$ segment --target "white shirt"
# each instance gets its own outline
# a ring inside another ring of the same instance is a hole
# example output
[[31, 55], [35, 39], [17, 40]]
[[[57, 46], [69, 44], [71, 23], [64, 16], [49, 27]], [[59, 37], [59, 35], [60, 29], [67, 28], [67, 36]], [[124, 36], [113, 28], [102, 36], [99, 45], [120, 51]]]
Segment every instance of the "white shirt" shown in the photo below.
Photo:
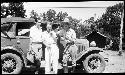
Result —
[[43, 34], [42, 39], [43, 43], [47, 46], [51, 46], [49, 45], [56, 43], [53, 38], [50, 34], [51, 33], [49, 33], [46, 31], [45, 31], [41, 34]]
[[57, 38], [56, 32], [52, 31], [49, 33], [51, 34], [53, 38]]
[[50, 33], [55, 42], [57, 42], [58, 36], [57, 38], [57, 33], [55, 31], [51, 31]]
[[34, 42], [42, 42], [42, 30], [38, 29], [37, 26], [34, 25], [34, 26], [30, 28], [30, 33], [31, 41]]
[[74, 30], [70, 28], [68, 31], [62, 30], [59, 32], [58, 33], [59, 35], [64, 37], [65, 39], [66, 37], [66, 41], [69, 42], [71, 42], [69, 40], [75, 41], [76, 39], [76, 34]]

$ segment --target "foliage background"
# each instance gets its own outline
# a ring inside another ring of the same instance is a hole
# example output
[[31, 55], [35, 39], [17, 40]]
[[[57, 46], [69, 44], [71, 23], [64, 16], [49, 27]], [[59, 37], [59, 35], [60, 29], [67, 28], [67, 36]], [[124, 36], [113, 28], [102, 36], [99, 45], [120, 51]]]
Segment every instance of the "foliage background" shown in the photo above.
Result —
[[[82, 21], [77, 19], [70, 16], [69, 16], [67, 12], [63, 12], [61, 11], [57, 13], [55, 10], [50, 9], [46, 12], [42, 12], [39, 14], [34, 10], [32, 10], [30, 15], [31, 17], [29, 18], [34, 18], [35, 20], [36, 21], [40, 19], [56, 23], [61, 23], [64, 19], [64, 18], [68, 17], [70, 21], [71, 27], [72, 28], [76, 31], [77, 35], [77, 38], [83, 37], [85, 35], [91, 32], [92, 31], [98, 31], [107, 36], [111, 38], [110, 39], [114, 42], [111, 48], [109, 49], [115, 50], [119, 50], [119, 47], [118, 47], [120, 40], [119, 41], [120, 33], [121, 16], [121, 15], [123, 11], [124, 7], [123, 3], [118, 3], [120, 4], [117, 4], [113, 6], [107, 7], [106, 12], [99, 18], [95, 21], [94, 20], [94, 16], [90, 17], [90, 19], [83, 21], [85, 22], [80, 22]], [[24, 10], [24, 6], [23, 3], [25, 2], [13, 3], [15, 2], [11, 2], [10, 1], [9, 6], [2, 5], [3, 2], [1, 2], [1, 18], [5, 18], [9, 15], [11, 15], [13, 17], [21, 17], [25, 18], [26, 16], [25, 14], [26, 10]], [[123, 38], [124, 36], [124, 28], [123, 30]], [[123, 39], [124, 41], [124, 38]]]

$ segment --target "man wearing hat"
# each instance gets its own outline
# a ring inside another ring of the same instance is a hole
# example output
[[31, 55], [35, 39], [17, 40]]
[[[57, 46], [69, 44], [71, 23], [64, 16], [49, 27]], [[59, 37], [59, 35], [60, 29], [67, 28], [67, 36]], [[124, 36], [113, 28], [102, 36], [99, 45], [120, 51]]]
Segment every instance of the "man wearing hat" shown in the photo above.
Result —
[[36, 72], [34, 73], [38, 73], [38, 71], [40, 68], [41, 63], [40, 65], [42, 54], [43, 56], [42, 51], [42, 39], [41, 41], [42, 34], [42, 30], [40, 24], [41, 26], [41, 22], [39, 19], [38, 21], [35, 25], [30, 28], [30, 47], [29, 52], [36, 57], [34, 59], [36, 60], [31, 60], [34, 64], [35, 62], [36, 68]]
[[[76, 59], [76, 54], [78, 49], [76, 45], [74, 44], [70, 45], [71, 42], [75, 42], [76, 40], [76, 35], [75, 31], [71, 28], [70, 27], [69, 19], [67, 18], [65, 18], [63, 24], [63, 29], [58, 33], [60, 37], [61, 35], [61, 39], [67, 42], [64, 52], [68, 52], [67, 51], [71, 54], [72, 61], [73, 71], [75, 68], [76, 64], [75, 57]], [[65, 59], [65, 55], [63, 58], [63, 62], [66, 63]], [[67, 64], [63, 64], [63, 66], [67, 66]], [[74, 48], [73, 50], [71, 47], [71, 46]]]

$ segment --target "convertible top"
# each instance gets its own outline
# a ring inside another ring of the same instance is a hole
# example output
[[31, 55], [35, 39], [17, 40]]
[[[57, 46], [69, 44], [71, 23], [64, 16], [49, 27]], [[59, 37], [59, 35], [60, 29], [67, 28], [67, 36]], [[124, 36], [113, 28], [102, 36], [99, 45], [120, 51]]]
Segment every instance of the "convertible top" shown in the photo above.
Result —
[[16, 17], [12, 17], [10, 18], [1, 18], [1, 24], [9, 22], [34, 22], [36, 21], [32, 18], [26, 18]]

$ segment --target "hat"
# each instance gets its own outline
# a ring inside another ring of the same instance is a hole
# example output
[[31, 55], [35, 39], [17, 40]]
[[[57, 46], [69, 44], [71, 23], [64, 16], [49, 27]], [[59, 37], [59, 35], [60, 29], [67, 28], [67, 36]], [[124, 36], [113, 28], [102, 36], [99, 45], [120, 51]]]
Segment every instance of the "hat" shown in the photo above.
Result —
[[70, 22], [68, 18], [65, 18], [63, 22], [62, 23], [63, 26], [67, 25], [70, 26]]
[[63, 22], [70, 22], [68, 18], [65, 18]]

